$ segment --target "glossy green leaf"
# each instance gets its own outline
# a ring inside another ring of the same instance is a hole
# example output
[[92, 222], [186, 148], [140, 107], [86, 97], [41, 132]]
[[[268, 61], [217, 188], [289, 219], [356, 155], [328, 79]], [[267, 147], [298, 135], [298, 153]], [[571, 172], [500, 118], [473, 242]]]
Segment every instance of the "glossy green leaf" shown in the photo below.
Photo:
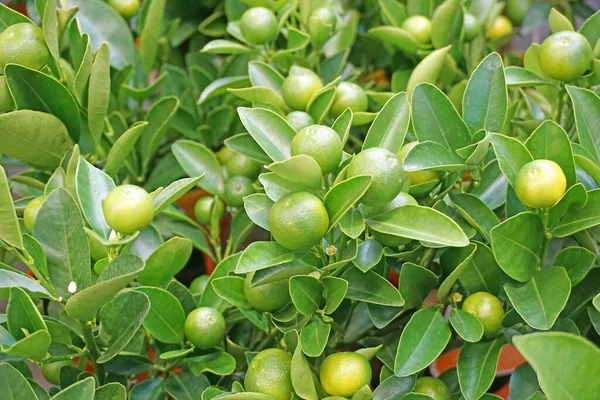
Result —
[[565, 269], [561, 267], [544, 268], [530, 279], [530, 280], [523, 284], [509, 283], [505, 284], [504, 288], [512, 304], [521, 317], [532, 327], [539, 330], [549, 330], [554, 324], [558, 316], [565, 306], [569, 297], [571, 290], [571, 283]]
[[497, 53], [492, 53], [485, 58], [473, 72], [467, 86], [463, 100], [463, 116], [466, 123], [472, 133], [482, 129], [493, 132], [500, 132], [504, 123], [508, 107], [507, 92], [505, 81], [504, 69], [502, 59]]
[[474, 293], [482, 291], [497, 295], [500, 291], [502, 280], [502, 271], [495, 258], [490, 248], [484, 244], [476, 241], [477, 248], [475, 253], [467, 266], [465, 266], [459, 278], [460, 282], [470, 293]]
[[369, 29], [368, 34], [382, 41], [397, 47], [402, 50], [409, 53], [416, 53], [420, 50], [420, 46], [411, 34], [400, 27], [388, 26], [380, 26]]
[[450, 50], [450, 46], [444, 47], [434, 51], [425, 57], [415, 68], [411, 74], [407, 84], [406, 91], [409, 97], [412, 98], [413, 91], [420, 83], [430, 83], [434, 84], [437, 80], [446, 62], [446, 58]]
[[127, 391], [125, 387], [121, 384], [116, 382], [110, 382], [96, 389], [94, 397], [94, 400], [127, 400]]
[[495, 377], [500, 351], [505, 342], [505, 340], [503, 336], [490, 342], [472, 343], [466, 343], [463, 347], [459, 355], [457, 367], [459, 382], [462, 393], [466, 400], [473, 400], [478, 399], [484, 395], [491, 385]]
[[184, 326], [185, 318], [182, 306], [174, 296], [165, 290], [159, 288], [149, 287], [138, 287], [135, 290], [147, 295], [150, 301], [150, 309], [143, 323], [145, 328], [160, 341], [166, 343], [178, 344], [182, 342], [184, 335]]
[[352, 239], [355, 239], [359, 237], [365, 229], [365, 222], [362, 214], [355, 208], [350, 208], [350, 210], [344, 215], [340, 221], [340, 228], [343, 233]]
[[548, 20], [551, 32], [554, 33], [562, 31], [573, 31], [575, 30], [572, 24], [567, 17], [560, 13], [556, 8], [552, 8], [548, 17]]
[[292, 357], [291, 368], [291, 379], [294, 390], [299, 397], [305, 400], [318, 400], [317, 392], [310, 367], [310, 366], [304, 356], [301, 346], [297, 346]]
[[163, 380], [159, 378], [156, 378], [143, 381], [133, 386], [130, 392], [130, 400], [162, 400], [162, 397], [164, 397], [163, 384]]
[[516, 347], [537, 373], [540, 385], [549, 398], [593, 399], [600, 389], [600, 382], [595, 378], [600, 372], [600, 366], [596, 361], [600, 355], [600, 349], [586, 339], [571, 334], [556, 332], [550, 333], [537, 333], [514, 337], [513, 340]]
[[402, 332], [398, 346], [394, 367], [395, 376], [404, 377], [414, 374], [422, 370], [432, 363], [441, 353], [444, 349], [449, 341], [452, 333], [438, 307], [428, 307], [417, 311], [411, 318]]
[[266, 230], [269, 230], [269, 216], [272, 205], [275, 203], [264, 194], [258, 193], [244, 197], [244, 207], [249, 218], [257, 225]]
[[563, 217], [572, 209], [578, 209], [586, 205], [588, 200], [588, 193], [583, 185], [580, 183], [570, 187], [556, 204], [549, 210], [547, 227], [548, 225], [548, 230], [553, 231]]
[[364, 175], [365, 176], [357, 176], [341, 182], [337, 184], [328, 191], [324, 199], [324, 204], [328, 212], [331, 230], [337, 224], [348, 211], [352, 207], [356, 204], [368, 189], [372, 181], [372, 177]]
[[466, 165], [464, 160], [458, 156], [444, 144], [431, 141], [419, 143], [409, 151], [404, 161], [403, 165], [404, 171], [417, 171], [424, 170], [443, 171], [466, 170], [471, 169], [474, 167]]
[[266, 168], [283, 178], [289, 181], [311, 189], [318, 190], [322, 187], [322, 176], [323, 174], [317, 162], [312, 157], [305, 155], [297, 155], [282, 161], [276, 162], [266, 166]]
[[476, 245], [471, 242], [468, 246], [460, 248], [451, 248], [445, 251], [440, 258], [440, 264], [443, 270], [448, 272], [448, 275], [441, 284], [438, 290], [437, 295], [439, 301], [443, 302], [446, 297], [451, 291], [454, 285], [468, 266], [473, 258], [476, 251]]
[[95, 232], [105, 239], [108, 239], [112, 229], [108, 224], [104, 215], [102, 204], [109, 194], [116, 186], [112, 179], [106, 174], [92, 165], [81, 156], [78, 165], [76, 175], [76, 189], [83, 216]]
[[235, 269], [235, 272], [241, 274], [263, 269], [291, 261], [295, 258], [297, 252], [286, 249], [275, 242], [253, 242], [243, 252]]
[[468, 193], [461, 193], [451, 197], [453, 205], [454, 205], [464, 219], [474, 228], [489, 242], [491, 229], [500, 223], [499, 219], [489, 207], [481, 200], [479, 198]]
[[[6, 389], [3, 394], [3, 398], [7, 400], [38, 400], [36, 394], [23, 375], [15, 368], [11, 364], [3, 362], [4, 363], [0, 363], [0, 385]], [[0, 10], [6, 6], [0, 5]]]
[[564, 237], [580, 231], [600, 224], [600, 189], [596, 189], [588, 192], [588, 200], [585, 206], [574, 209], [566, 214], [560, 221], [553, 232], [556, 237]]
[[324, 289], [323, 296], [325, 297], [326, 303], [324, 310], [327, 314], [331, 314], [339, 307], [346, 295], [348, 288], [348, 282], [343, 279], [331, 276], [327, 276], [322, 278], [322, 282]]
[[144, 263], [142, 259], [136, 255], [124, 253], [112, 260], [103, 270], [95, 284], [77, 293], [67, 301], [65, 309], [68, 315], [73, 318], [84, 321], [91, 321], [99, 309], [114, 298], [114, 296], [131, 282], [144, 267]]
[[161, 286], [165, 284], [182, 269], [187, 263], [191, 255], [193, 247], [192, 241], [186, 238], [174, 237], [163, 243], [147, 258], [145, 267], [138, 277], [138, 281], [144, 285], [153, 286]]
[[560, 251], [554, 261], [554, 265], [564, 267], [566, 271], [572, 286], [576, 285], [583, 280], [596, 261], [596, 255], [583, 247], [566, 247]]
[[303, 353], [310, 357], [319, 357], [323, 352], [328, 341], [331, 329], [331, 325], [325, 323], [321, 318], [313, 317], [314, 318], [303, 327], [300, 333], [300, 343]]
[[[9, 270], [0, 269], [0, 298], [9, 298], [9, 289], [12, 287], [18, 287], [24, 290], [30, 297], [41, 297], [52, 298], [51, 294], [42, 286], [38, 282], [31, 278]], [[4, 264], [0, 264], [1, 268]]]
[[380, 275], [372, 271], [364, 273], [357, 268], [350, 268], [340, 277], [348, 282], [346, 298], [367, 303], [399, 307], [404, 305], [404, 300], [396, 288], [387, 280]]
[[4, 134], [0, 146], [0, 152], [26, 163], [44, 168], [54, 168], [59, 165], [64, 154], [74, 146], [64, 125], [59, 119], [52, 115], [36, 111], [26, 110], [21, 110], [0, 115], [0, 130]]
[[23, 241], [19, 224], [13, 203], [7, 176], [4, 168], [0, 165], [0, 218], [3, 222], [0, 226], [0, 239], [9, 245], [19, 248], [23, 248]]
[[8, 330], [15, 339], [20, 340], [25, 338], [25, 337], [38, 331], [43, 331], [48, 330], [39, 311], [31, 299], [24, 290], [18, 287], [14, 287], [10, 289], [10, 294], [8, 304], [6, 308], [7, 316], [7, 322]]
[[148, 124], [147, 122], [140, 122], [133, 125], [117, 139], [111, 148], [107, 156], [105, 168], [105, 172], [110, 176], [115, 177], [123, 166], [128, 162], [127, 159], [135, 147], [137, 143]]
[[494, 148], [495, 153], [499, 163], [500, 169], [514, 188], [516, 181], [516, 176], [520, 169], [526, 164], [534, 160], [531, 154], [523, 144], [516, 139], [499, 134], [490, 134], [490, 140]]
[[94, 377], [88, 377], [71, 385], [54, 396], [53, 395], [52, 400], [94, 400], [96, 381]]
[[20, 23], [32, 23], [32, 21], [26, 16], [11, 8], [3, 4], [0, 4], [0, 32], [4, 31], [8, 27], [15, 24]]
[[285, 112], [289, 112], [290, 110], [280, 94], [267, 87], [250, 87], [248, 88], [232, 88], [228, 89], [228, 92], [240, 98], [249, 102], [263, 102], [276, 107]]
[[244, 293], [244, 278], [235, 276], [228, 276], [214, 279], [211, 283], [213, 289], [217, 295], [238, 308], [251, 311], [252, 307], [247, 300]]
[[449, 317], [449, 321], [460, 337], [467, 342], [477, 342], [482, 338], [484, 331], [483, 325], [478, 318], [468, 312], [457, 309], [453, 309]]
[[357, 257], [352, 261], [354, 265], [363, 272], [367, 272], [374, 267], [379, 263], [383, 256], [383, 245], [374, 239], [369, 239], [359, 244]]
[[76, 202], [66, 189], [60, 188], [52, 192], [44, 202], [38, 214], [34, 230], [33, 236], [42, 246], [47, 256], [49, 277], [58, 294], [67, 300], [71, 295], [67, 289], [70, 283], [74, 281], [77, 285], [77, 290], [83, 290], [90, 286], [92, 282], [90, 266], [90, 256], [88, 240], [84, 228], [84, 222]]
[[168, 96], [158, 100], [152, 105], [144, 120], [148, 122], [148, 126], [144, 130], [139, 140], [139, 149], [142, 160], [142, 164], [146, 170], [154, 155], [160, 146], [162, 140], [168, 129], [170, 124], [173, 119], [180, 104], [178, 99], [173, 96]]
[[251, 53], [252, 49], [240, 43], [228, 40], [221, 39], [217, 39], [209, 42], [202, 48], [202, 53], [227, 54], [240, 54]]
[[460, 0], [446, 0], [436, 8], [431, 19], [432, 27], [436, 27], [431, 31], [431, 42], [435, 48], [440, 48], [448, 45], [452, 45], [451, 51], [454, 56], [460, 54], [461, 40], [461, 35], [464, 22], [464, 13]]
[[597, 132], [600, 125], [600, 115], [596, 112], [600, 107], [600, 98], [593, 92], [586, 89], [568, 85], [566, 88], [572, 100], [576, 126], [580, 144], [594, 156], [596, 162], [600, 163], [600, 133]]
[[222, 168], [213, 152], [204, 145], [188, 140], [179, 140], [173, 144], [172, 151], [181, 166], [190, 177], [205, 176], [199, 181], [198, 185], [213, 195], [221, 195], [224, 188], [224, 178]]
[[536, 75], [535, 73], [523, 68], [515, 66], [510, 66], [505, 68], [506, 80], [506, 85], [509, 87], [533, 87], [545, 85], [554, 85], [554, 83], [546, 80]]
[[87, 112], [89, 130], [96, 144], [98, 145], [104, 128], [104, 124], [109, 105], [110, 97], [110, 51], [107, 43], [102, 43], [95, 54], [90, 74], [88, 91]]
[[174, 374], [168, 377], [165, 381], [165, 389], [169, 395], [178, 400], [193, 400], [200, 399], [203, 393], [210, 385], [209, 379], [202, 375], [197, 377], [189, 372], [184, 372], [179, 374]]
[[153, 200], [155, 216], [167, 207], [171, 205], [188, 192], [204, 177], [202, 175], [197, 177], [180, 179], [172, 183], [158, 194]]
[[403, 144], [410, 121], [410, 106], [406, 93], [399, 93], [387, 101], [380, 111], [370, 127], [362, 147], [363, 150], [373, 147], [385, 148], [393, 153], [397, 153]]
[[201, 105], [207, 101], [211, 99], [227, 93], [227, 90], [233, 88], [242, 88], [250, 86], [250, 82], [247, 76], [230, 76], [218, 79], [210, 83], [202, 92], [198, 101], [198, 104]]
[[390, 400], [407, 398], [402, 396], [404, 396], [412, 391], [415, 385], [416, 379], [414, 376], [402, 377], [391, 376], [381, 382], [373, 392], [373, 400]]
[[353, 123], [353, 114], [352, 109], [348, 108], [335, 120], [331, 128], [336, 131], [342, 140], [342, 142], [344, 145], [347, 141], [350, 133], [350, 129]]
[[153, 0], [147, 8], [145, 15], [144, 24], [141, 33], [140, 57], [142, 65], [146, 71], [150, 71], [155, 63], [159, 47], [159, 40], [162, 34], [162, 28], [164, 17], [166, 2], [166, 0]]
[[247, 133], [242, 133], [230, 137], [225, 140], [225, 145], [229, 148], [236, 152], [244, 155], [264, 165], [272, 163], [272, 161], [269, 157], [250, 135]]
[[278, 71], [268, 64], [261, 61], [250, 61], [248, 65], [249, 78], [253, 86], [258, 87], [267, 87], [279, 94], [282, 94], [282, 86], [284, 78]]
[[266, 152], [273, 161], [283, 161], [291, 157], [291, 141], [295, 135], [295, 131], [283, 118], [269, 110], [244, 108], [238, 108], [238, 113], [242, 122], [250, 134], [264, 151]]
[[408, 309], [413, 308], [419, 308], [426, 297], [436, 286], [438, 282], [437, 276], [429, 270], [419, 265], [407, 262], [402, 265], [400, 270], [399, 289], [400, 292], [405, 301], [404, 307]]
[[324, 299], [323, 297], [324, 287], [318, 279], [311, 276], [295, 276], [290, 279], [289, 288], [292, 301], [297, 310], [302, 314], [308, 316], [314, 314], [317, 310], [321, 309], [321, 304]]
[[200, 306], [207, 306], [212, 307], [220, 311], [223, 311], [227, 305], [227, 302], [217, 295], [212, 286], [212, 281], [218, 278], [223, 277], [234, 271], [238, 263], [242, 253], [236, 253], [222, 260], [216, 267], [212, 274], [210, 275], [209, 280], [200, 300]]
[[197, 376], [205, 372], [209, 372], [217, 375], [224, 376], [232, 374], [235, 369], [236, 362], [234, 357], [224, 351], [218, 350], [218, 351], [196, 357], [191, 358], [188, 360], [191, 371]]

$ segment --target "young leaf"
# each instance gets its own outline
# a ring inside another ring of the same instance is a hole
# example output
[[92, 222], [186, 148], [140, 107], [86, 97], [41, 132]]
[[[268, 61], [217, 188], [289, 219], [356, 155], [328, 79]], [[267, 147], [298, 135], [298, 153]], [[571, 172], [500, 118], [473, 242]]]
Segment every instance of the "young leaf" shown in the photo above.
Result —
[[105, 220], [102, 203], [116, 186], [112, 179], [106, 174], [95, 167], [82, 157], [81, 157], [78, 164], [76, 175], [76, 189], [78, 198], [84, 217], [94, 231], [104, 238], [108, 239], [112, 229]]
[[449, 341], [452, 333], [438, 307], [428, 307], [417, 311], [411, 318], [402, 332], [398, 345], [394, 368], [395, 375], [401, 377], [412, 375], [422, 370], [428, 366], [439, 356], [446, 346]]
[[194, 188], [199, 181], [204, 177], [199, 175], [198, 177], [186, 178], [178, 180], [172, 183], [158, 194], [153, 200], [154, 206], [154, 213], [156, 215], [176, 201], [193, 188]]
[[503, 336], [490, 342], [472, 343], [466, 343], [463, 347], [459, 355], [457, 366], [460, 388], [466, 400], [474, 400], [478, 399], [486, 393], [493, 381], [496, 374], [496, 370], [501, 348], [506, 342]]
[[140, 138], [139, 145], [143, 169], [147, 169], [154, 155], [158, 149], [172, 121], [175, 116], [180, 104], [179, 100], [173, 96], [168, 96], [158, 100], [152, 105], [145, 118], [148, 123]]
[[200, 306], [207, 306], [212, 307], [222, 312], [227, 307], [227, 302], [220, 297], [214, 290], [212, 286], [212, 283], [215, 279], [229, 275], [229, 273], [234, 271], [238, 263], [242, 253], [240, 252], [230, 256], [221, 261], [210, 276], [206, 287], [203, 293], [199, 303]]
[[416, 53], [421, 49], [419, 44], [410, 33], [399, 27], [391, 26], [377, 26], [369, 29], [368, 34], [384, 42], [386, 42], [397, 47], [407, 53]]
[[258, 87], [267, 87], [279, 94], [282, 95], [282, 86], [284, 79], [282, 75], [275, 69], [266, 63], [259, 61], [252, 61], [248, 63], [248, 68], [249, 78], [253, 86]]
[[348, 282], [343, 279], [331, 276], [327, 276], [322, 278], [322, 283], [324, 287], [323, 295], [326, 301], [326, 305], [324, 310], [327, 314], [331, 314], [339, 307], [346, 295], [348, 287]]
[[406, 87], [406, 92], [410, 98], [412, 98], [413, 90], [420, 84], [425, 82], [434, 84], [437, 80], [440, 73], [446, 62], [446, 58], [450, 50], [451, 46], [448, 46], [441, 48], [434, 51], [425, 57], [415, 68], [411, 74]]
[[460, 248], [450, 248], [445, 251], [440, 258], [440, 264], [443, 270], [449, 273], [445, 280], [441, 284], [438, 290], [437, 296], [439, 301], [443, 302], [446, 297], [451, 291], [453, 286], [472, 260], [476, 251], [476, 245], [471, 242], [468, 246]]
[[432, 26], [436, 28], [431, 31], [431, 42], [435, 48], [440, 48], [448, 45], [452, 45], [451, 51], [454, 57], [461, 54], [461, 35], [463, 28], [464, 15], [463, 8], [459, 0], [446, 0], [436, 8], [431, 20]]
[[140, 56], [142, 65], [148, 73], [154, 65], [159, 46], [159, 41], [161, 34], [165, 10], [166, 0], [154, 0], [147, 9], [145, 16], [143, 28], [141, 34]]
[[28, 17], [9, 7], [3, 4], [0, 4], [0, 32], [4, 31], [7, 28], [12, 25], [20, 23], [33, 23]]
[[0, 220], [3, 221], [0, 227], [0, 239], [9, 245], [19, 248], [23, 248], [23, 239], [22, 239], [20, 227], [14, 207], [7, 176], [4, 168], [0, 165]]
[[251, 136], [247, 133], [241, 133], [230, 137], [224, 142], [227, 147], [235, 152], [242, 154], [264, 165], [272, 163], [272, 161], [269, 157]]
[[403, 144], [410, 121], [410, 106], [406, 93], [398, 93], [386, 102], [382, 109], [380, 110], [372, 124], [363, 143], [362, 150], [374, 147], [384, 148], [395, 154], [399, 151]]
[[89, 130], [96, 145], [100, 145], [101, 136], [103, 131], [105, 119], [107, 114], [110, 98], [110, 51], [107, 43], [103, 43], [96, 52], [92, 66], [89, 80], [87, 108], [88, 116], [88, 124]]
[[596, 189], [588, 192], [588, 200], [584, 207], [574, 209], [566, 214], [560, 221], [553, 232], [556, 237], [565, 237], [585, 229], [593, 227], [600, 224], [600, 189]]
[[131, 152], [135, 147], [138, 141], [148, 124], [148, 122], [143, 121], [134, 124], [126, 131], [120, 135], [111, 148], [107, 156], [105, 168], [105, 172], [110, 176], [115, 177], [123, 166], [128, 162], [127, 159]]
[[7, 322], [8, 330], [15, 339], [20, 340], [26, 338], [26, 336], [38, 331], [46, 331], [47, 327], [39, 311], [31, 299], [24, 290], [18, 287], [14, 287], [10, 289], [10, 296], [6, 310], [7, 314]]

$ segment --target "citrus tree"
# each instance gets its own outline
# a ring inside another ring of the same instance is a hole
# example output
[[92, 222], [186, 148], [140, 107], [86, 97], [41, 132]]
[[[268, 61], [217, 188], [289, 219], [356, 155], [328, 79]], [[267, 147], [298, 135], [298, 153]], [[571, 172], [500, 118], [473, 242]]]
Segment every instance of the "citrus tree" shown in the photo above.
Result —
[[[549, 11], [550, 36], [528, 48], [522, 59], [503, 51], [515, 23], [527, 28], [528, 3], [485, 0], [326, 2], [300, 1], [228, 1], [185, 7], [178, 1], [153, 0], [144, 2], [83, 0], [39, 1], [27, 9], [29, 17], [0, 4], [0, 154], [0, 298], [7, 299], [6, 314], [0, 314], [0, 378], [10, 389], [7, 399], [133, 399], [316, 400], [325, 398], [372, 399], [496, 399], [510, 391], [511, 399], [595, 399], [600, 389], [600, 276], [597, 259], [600, 236], [600, 60], [600, 12], [592, 15], [576, 30], [572, 19], [575, 5]], [[197, 250], [217, 265], [212, 274], [199, 276], [187, 287], [176, 278]], [[191, 190], [201, 198], [183, 212], [181, 198]], [[31, 362], [38, 365], [50, 387], [32, 379]]]

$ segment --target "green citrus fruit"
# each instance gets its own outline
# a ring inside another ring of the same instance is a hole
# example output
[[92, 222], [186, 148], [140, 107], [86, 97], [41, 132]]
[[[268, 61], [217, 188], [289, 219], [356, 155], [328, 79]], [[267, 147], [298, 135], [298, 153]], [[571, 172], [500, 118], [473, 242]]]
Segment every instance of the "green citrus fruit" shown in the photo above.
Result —
[[314, 119], [308, 113], [301, 111], [293, 111], [286, 116], [286, 120], [297, 132], [310, 125], [314, 125]]
[[250, 286], [254, 273], [249, 273], [244, 282], [244, 293], [247, 300], [254, 309], [264, 312], [273, 312], [277, 311], [289, 303], [290, 299], [289, 288], [289, 280], [285, 279], [252, 287]]
[[532, 0], [507, 0], [506, 11], [507, 15], [513, 23], [517, 25], [521, 25], [524, 19], [532, 4]]
[[215, 309], [210, 307], [201, 307], [194, 310], [187, 316], [184, 327], [184, 332], [187, 339], [196, 347], [203, 350], [210, 349], [220, 344], [224, 338], [226, 326], [225, 320], [221, 313]]
[[340, 162], [342, 157], [342, 143], [340, 137], [337, 132], [330, 128], [322, 125], [312, 125], [303, 129], [293, 138], [291, 146], [291, 152], [292, 156], [301, 155], [307, 155], [313, 158], [318, 163], [324, 176], [336, 169]]
[[587, 39], [579, 33], [570, 31], [561, 31], [551, 35], [542, 43], [539, 55], [540, 66], [543, 72], [550, 78], [561, 81], [570, 81], [579, 77], [590, 67], [593, 57], [593, 50]]
[[306, 110], [309, 103], [312, 98], [323, 86], [320, 77], [310, 70], [297, 66], [293, 66], [290, 70], [288, 77], [283, 81], [282, 88], [283, 98], [288, 105], [293, 109], [302, 111]]
[[50, 383], [57, 386], [60, 382], [60, 371], [63, 367], [68, 366], [73, 366], [73, 362], [68, 360], [60, 361], [51, 363], [47, 363], [42, 366], [42, 373], [44, 378]]
[[260, 164], [252, 159], [246, 156], [239, 153], [233, 153], [227, 162], [228, 176], [232, 177], [235, 176], [245, 176], [253, 180], [257, 178], [260, 173], [262, 168]]
[[41, 208], [43, 203], [48, 196], [40, 196], [33, 199], [28, 203], [24, 211], [24, 222], [27, 228], [31, 232], [33, 232], [34, 227], [37, 216]]
[[483, 325], [485, 334], [488, 335], [497, 331], [500, 326], [505, 313], [503, 306], [499, 299], [490, 293], [484, 292], [477, 292], [467, 297], [464, 301], [461, 309], [477, 317]]
[[36, 70], [40, 69], [48, 63], [50, 55], [46, 45], [42, 29], [37, 26], [30, 23], [19, 23], [10, 26], [3, 31], [0, 35], [0, 67], [4, 68], [9, 63], [19, 65]]
[[276, 38], [279, 32], [279, 28], [277, 19], [272, 11], [264, 7], [253, 7], [244, 12], [240, 20], [240, 27], [242, 34], [247, 41], [252, 44], [259, 45], [264, 44], [273, 40]]
[[491, 27], [487, 33], [487, 37], [492, 40], [502, 38], [510, 35], [513, 31], [513, 26], [511, 22], [506, 16], [500, 15], [494, 21]]
[[235, 176], [227, 180], [225, 184], [224, 193], [224, 200], [229, 206], [238, 208], [243, 206], [244, 202], [243, 201], [244, 197], [245, 197], [256, 192], [253, 185], [253, 181], [247, 177], [243, 176]]
[[109, 226], [117, 232], [128, 235], [144, 229], [151, 224], [154, 216], [154, 210], [152, 197], [142, 188], [134, 185], [121, 185], [112, 190], [102, 204], [105, 218]]
[[140, 0], [108, 0], [108, 4], [120, 14], [124, 19], [129, 19], [136, 15], [140, 7]]
[[[406, 175], [409, 179], [410, 185], [409, 193], [417, 197], [425, 195], [440, 181], [441, 175], [438, 171], [423, 170], [421, 171], [405, 171]], [[415, 147], [418, 142], [411, 142], [404, 145], [397, 154], [399, 161], [403, 164], [406, 157], [411, 149]]]
[[351, 178], [359, 175], [371, 175], [373, 180], [369, 188], [360, 200], [362, 204], [375, 207], [382, 206], [394, 199], [402, 189], [404, 174], [401, 164], [396, 155], [385, 149], [381, 148], [369, 148], [361, 152], [354, 156], [347, 169], [347, 178]]
[[336, 88], [334, 97], [334, 101], [331, 108], [330, 113], [332, 117], [337, 117], [343, 113], [349, 107], [354, 113], [359, 112], [366, 112], [368, 105], [368, 98], [364, 90], [357, 84], [349, 82], [341, 82]]
[[95, 237], [88, 233], [88, 241], [90, 248], [90, 255], [93, 260], [100, 260], [108, 257], [108, 252], [106, 246], [99, 242]]
[[280, 349], [273, 348], [262, 351], [255, 356], [249, 364], [244, 383], [246, 391], [264, 394], [268, 395], [278, 400], [289, 400], [293, 392], [293, 388], [291, 378], [291, 364], [292, 356], [288, 353]]
[[431, 31], [432, 29], [430, 20], [424, 16], [420, 15], [416, 15], [408, 18], [404, 20], [401, 26], [404, 30], [408, 32], [417, 42], [421, 44], [426, 44], [430, 42], [431, 38]]
[[467, 43], [471, 41], [479, 35], [481, 28], [479, 21], [473, 14], [468, 13], [464, 13], [463, 25], [464, 35], [464, 39]]
[[201, 296], [204, 292], [208, 283], [209, 277], [208, 275], [201, 275], [193, 280], [190, 285], [189, 289], [192, 295], [195, 296]]
[[329, 8], [325, 7], [321, 7], [313, 11], [308, 21], [308, 31], [315, 46], [320, 47], [329, 39], [335, 27], [337, 20], [335, 13]]
[[532, 208], [547, 208], [552, 206], [562, 197], [565, 192], [567, 183], [564, 173], [558, 164], [550, 160], [535, 160], [523, 166], [519, 171], [516, 178], [515, 190], [518, 198], [525, 205]]
[[330, 355], [323, 361], [320, 371], [320, 380], [323, 387], [328, 394], [334, 396], [351, 397], [360, 389], [371, 382], [372, 374], [370, 363], [365, 357], [360, 354], [351, 352], [339, 352]]
[[444, 382], [439, 379], [432, 377], [422, 377], [417, 380], [414, 388], [414, 392], [423, 394], [427, 395], [435, 400], [451, 400], [451, 395], [448, 386]]
[[271, 233], [276, 242], [286, 248], [292, 250], [300, 250], [307, 249], [320, 243], [328, 229], [329, 221], [328, 213], [320, 199], [310, 193], [304, 192], [296, 192], [285, 195], [275, 202], [271, 209], [269, 217], [269, 224]]
[[194, 211], [196, 218], [201, 224], [205, 225], [209, 225], [211, 221], [211, 216], [213, 208], [215, 202], [214, 197], [208, 196], [199, 199], [196, 203], [194, 207]]
[[229, 160], [234, 153], [231, 149], [225, 146], [218, 150], [216, 154], [217, 159], [221, 165], [226, 165]]

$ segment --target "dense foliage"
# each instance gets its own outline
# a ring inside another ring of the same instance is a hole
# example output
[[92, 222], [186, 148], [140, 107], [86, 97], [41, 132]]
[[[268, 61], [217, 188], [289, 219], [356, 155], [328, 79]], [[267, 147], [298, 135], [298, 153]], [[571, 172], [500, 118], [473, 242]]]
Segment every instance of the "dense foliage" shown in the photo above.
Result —
[[[515, 399], [595, 400], [600, 392], [600, 130], [600, 13], [580, 2], [469, 0], [226, 0], [222, 1], [146, 0], [36, 0], [0, 6], [0, 295], [8, 301], [6, 314], [0, 314], [0, 379], [3, 399], [26, 400], [184, 399], [263, 400], [349, 398], [353, 400], [418, 399]], [[509, 50], [512, 35], [530, 33], [547, 19], [552, 34], [520, 55]], [[28, 361], [39, 365], [49, 386], [34, 380]], [[196, 279], [184, 284], [175, 277], [184, 269], [193, 269]], [[193, 253], [203, 253], [210, 276], [204, 274]]]

